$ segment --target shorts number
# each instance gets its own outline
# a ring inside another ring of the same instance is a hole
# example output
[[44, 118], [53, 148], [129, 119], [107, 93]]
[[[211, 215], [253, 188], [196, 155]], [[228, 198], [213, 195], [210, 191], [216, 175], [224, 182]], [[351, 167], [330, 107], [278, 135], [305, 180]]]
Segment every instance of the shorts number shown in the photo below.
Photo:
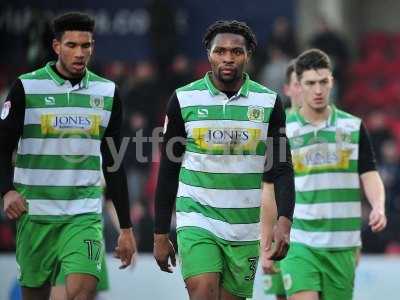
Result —
[[95, 240], [84, 240], [84, 244], [85, 242], [87, 245], [88, 255], [88, 259], [98, 261], [101, 253], [102, 247], [102, 242]]
[[247, 276], [245, 276], [245, 280], [249, 281], [253, 281], [255, 277], [257, 268], [258, 257], [250, 257], [252, 258], [248, 258], [249, 266], [249, 268], [251, 272], [251, 274]]

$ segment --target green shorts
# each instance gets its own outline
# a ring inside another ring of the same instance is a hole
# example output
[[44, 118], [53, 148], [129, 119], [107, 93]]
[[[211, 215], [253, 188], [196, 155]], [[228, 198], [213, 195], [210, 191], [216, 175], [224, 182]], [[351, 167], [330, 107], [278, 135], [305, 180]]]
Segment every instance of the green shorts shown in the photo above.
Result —
[[279, 271], [278, 273], [272, 275], [268, 274], [264, 274], [264, 284], [265, 282], [264, 290], [265, 294], [268, 294], [280, 296], [285, 296], [286, 294], [284, 287], [282, 276], [282, 273], [280, 272], [280, 262], [275, 262], [275, 266]]
[[20, 273], [19, 280], [21, 285], [27, 287], [40, 287], [47, 283], [54, 285], [57, 277], [60, 272], [65, 276], [74, 273], [81, 273], [93, 275], [99, 280], [101, 279], [101, 272], [104, 267], [102, 263], [104, 258], [104, 248], [101, 217], [97, 215], [81, 215], [73, 218], [70, 223], [45, 223], [30, 220], [30, 215], [24, 214], [17, 222], [16, 251], [16, 258]]
[[356, 249], [344, 250], [324, 250], [314, 249], [298, 243], [292, 243], [289, 250], [287, 257], [281, 261], [281, 267], [284, 285], [287, 295], [290, 296], [298, 292], [307, 290], [320, 292], [321, 296], [321, 300], [333, 300], [337, 299], [344, 300], [351, 300], [352, 298], [354, 285], [356, 261]]
[[257, 268], [259, 253], [259, 243], [239, 244], [231, 244], [223, 240], [216, 237], [211, 233], [203, 229], [194, 227], [187, 227], [179, 230], [177, 234], [177, 238], [182, 274], [184, 279], [205, 273], [221, 273], [221, 284], [223, 288], [232, 294], [241, 297], [251, 298], [253, 289], [254, 280]]
[[[107, 291], [109, 288], [109, 282], [107, 268], [106, 260], [106, 256], [104, 255], [102, 262], [102, 268], [100, 274], [100, 278], [97, 285], [97, 291]], [[57, 286], [61, 286], [65, 285], [65, 274], [61, 272], [59, 272], [55, 280], [55, 285]]]

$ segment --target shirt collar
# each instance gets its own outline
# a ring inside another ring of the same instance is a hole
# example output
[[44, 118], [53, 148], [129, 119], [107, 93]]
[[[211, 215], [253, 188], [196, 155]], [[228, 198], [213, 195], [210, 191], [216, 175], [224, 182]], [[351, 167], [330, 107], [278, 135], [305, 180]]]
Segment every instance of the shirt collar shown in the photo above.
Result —
[[[212, 73], [211, 71], [208, 71], [204, 77], [205, 82], [208, 89], [211, 95], [214, 96], [218, 95], [220, 92], [215, 86], [211, 79]], [[246, 73], [243, 74], [244, 80], [244, 81], [238, 93], [237, 94], [242, 96], [244, 97], [248, 97], [249, 92], [250, 78], [248, 74]]]
[[[336, 125], [337, 117], [337, 109], [335, 105], [331, 104], [332, 105], [329, 105], [331, 111], [327, 121], [326, 120], [326, 125], [329, 126], [334, 126]], [[298, 122], [303, 126], [310, 124], [300, 113], [300, 111], [298, 108], [295, 112]]]
[[[52, 66], [54, 66], [56, 62], [55, 61], [51, 61], [46, 64], [45, 69], [46, 71], [54, 82], [58, 85], [62, 85], [64, 84], [66, 80], [58, 75], [53, 69]], [[85, 74], [81, 81], [79, 85], [81, 89], [82, 88], [88, 88], [89, 84], [89, 81], [90, 73], [86, 68], [85, 73]]]

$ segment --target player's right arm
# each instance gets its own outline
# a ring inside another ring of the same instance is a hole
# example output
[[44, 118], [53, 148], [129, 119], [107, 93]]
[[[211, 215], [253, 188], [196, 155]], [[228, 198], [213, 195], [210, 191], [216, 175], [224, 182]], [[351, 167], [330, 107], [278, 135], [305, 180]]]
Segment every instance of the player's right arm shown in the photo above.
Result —
[[176, 266], [175, 255], [175, 250], [169, 238], [169, 234], [172, 214], [178, 189], [179, 175], [183, 154], [185, 151], [184, 141], [186, 140], [186, 132], [183, 119], [181, 113], [179, 102], [175, 92], [170, 99], [167, 108], [167, 113], [165, 119], [163, 141], [161, 147], [161, 153], [160, 166], [156, 191], [155, 202], [155, 216], [154, 239], [154, 246], [153, 253], [156, 261], [162, 271], [172, 273], [172, 266]]
[[4, 100], [0, 117], [0, 192], [4, 202], [4, 211], [9, 219], [18, 219], [26, 210], [26, 203], [22, 196], [17, 192], [13, 184], [13, 165], [12, 161], [13, 153], [22, 134], [24, 122], [25, 106], [25, 92], [21, 81], [17, 80], [12, 86], [6, 99]]

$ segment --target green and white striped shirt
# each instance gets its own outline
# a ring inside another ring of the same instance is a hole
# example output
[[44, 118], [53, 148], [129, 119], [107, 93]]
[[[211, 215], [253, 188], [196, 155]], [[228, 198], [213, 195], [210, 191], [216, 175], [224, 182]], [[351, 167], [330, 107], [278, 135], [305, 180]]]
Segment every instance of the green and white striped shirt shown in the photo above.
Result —
[[266, 155], [266, 142], [270, 116], [276, 101], [277, 94], [249, 79], [247, 75], [242, 87], [237, 94], [229, 98], [222, 92], [218, 91], [207, 74], [204, 78], [176, 90], [187, 137], [186, 148], [179, 176], [179, 184], [176, 202], [177, 222], [177, 229], [192, 226], [207, 230], [224, 241], [239, 243], [258, 242], [260, 234], [259, 230], [261, 194], [261, 185]]
[[102, 175], [100, 143], [109, 122], [112, 108], [115, 89], [115, 84], [87, 70], [85, 76], [79, 84], [72, 86], [70, 82], [63, 79], [52, 69], [52, 63], [48, 63], [44, 68], [19, 76], [25, 92], [25, 114], [23, 132], [18, 145], [14, 181], [17, 191], [26, 198], [32, 219], [51, 221], [64, 221], [75, 215], [82, 214], [100, 214], [102, 209], [102, 192], [101, 179]]
[[291, 234], [291, 241], [301, 243], [311, 247], [323, 249], [341, 249], [361, 246], [360, 234], [361, 222], [360, 188], [358, 168], [359, 153], [360, 119], [331, 106], [331, 114], [329, 120], [318, 126], [314, 126], [306, 121], [297, 110], [287, 117], [287, 135], [290, 141], [295, 175], [296, 203], [294, 214], [294, 219]]

